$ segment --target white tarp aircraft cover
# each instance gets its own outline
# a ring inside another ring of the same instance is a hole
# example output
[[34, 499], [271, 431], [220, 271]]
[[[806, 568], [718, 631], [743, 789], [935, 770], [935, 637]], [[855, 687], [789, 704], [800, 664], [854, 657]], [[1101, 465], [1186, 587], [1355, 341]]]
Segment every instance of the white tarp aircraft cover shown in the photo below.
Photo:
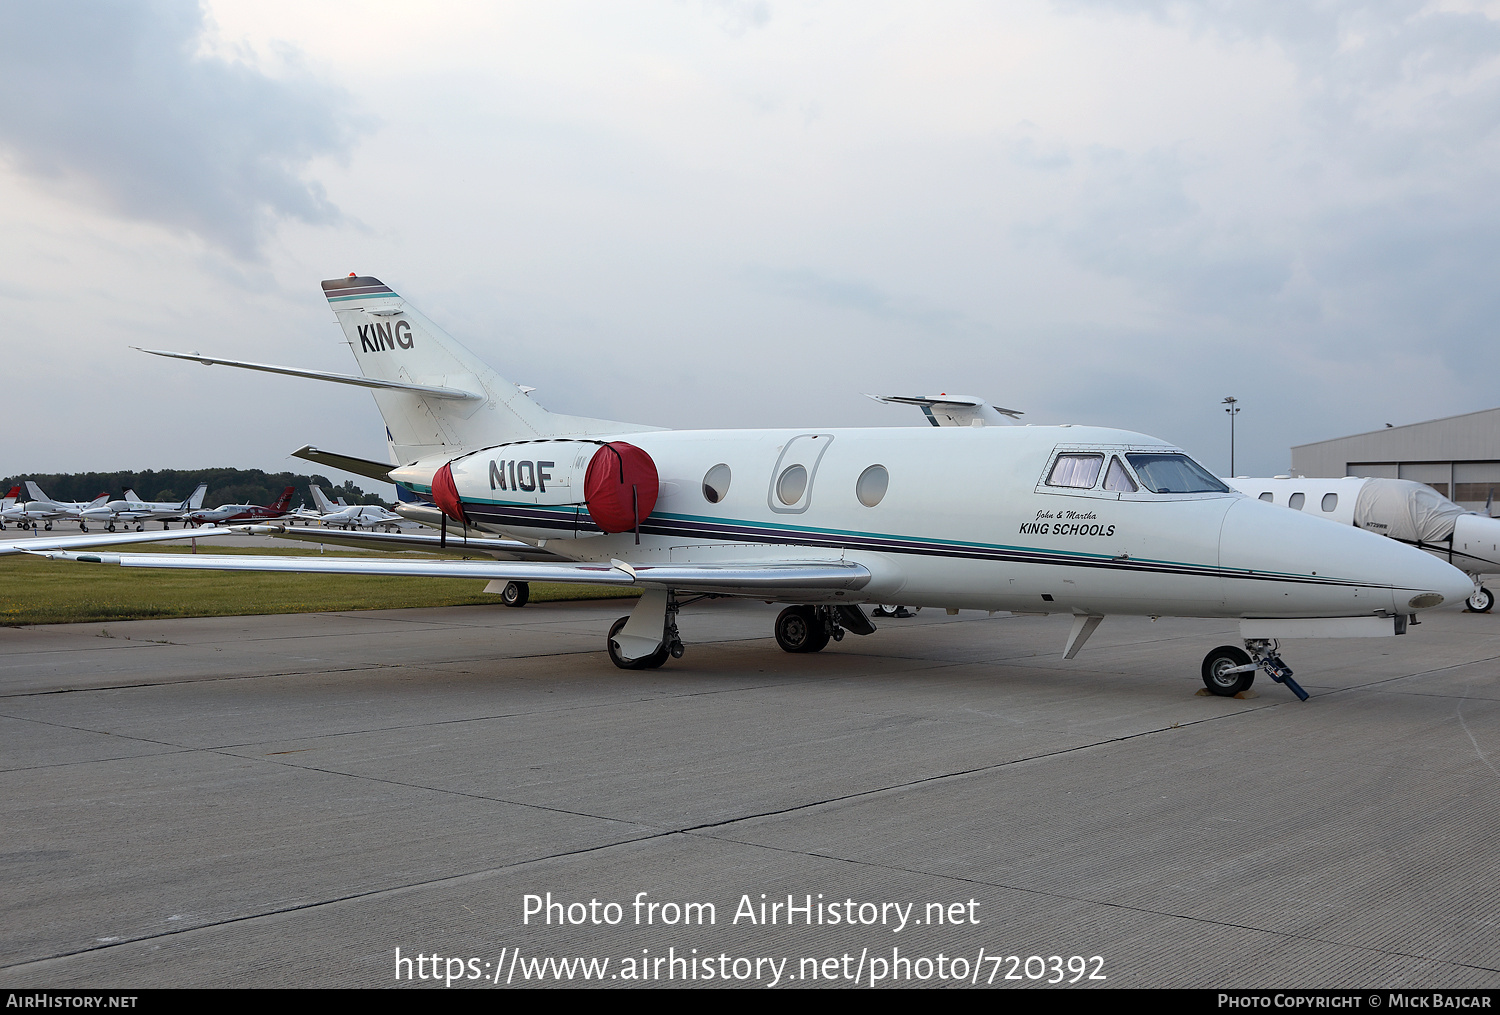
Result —
[[1454, 531], [1456, 519], [1466, 511], [1428, 485], [1408, 480], [1371, 478], [1360, 489], [1354, 512], [1355, 525], [1409, 543], [1433, 543], [1447, 540]]

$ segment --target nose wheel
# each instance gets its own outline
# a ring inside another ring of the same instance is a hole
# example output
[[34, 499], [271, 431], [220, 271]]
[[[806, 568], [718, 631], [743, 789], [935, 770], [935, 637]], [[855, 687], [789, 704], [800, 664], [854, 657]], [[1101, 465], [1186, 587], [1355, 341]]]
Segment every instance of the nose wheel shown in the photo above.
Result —
[[1249, 689], [1253, 683], [1255, 672], [1261, 668], [1274, 680], [1285, 685], [1302, 701], [1308, 700], [1309, 695], [1293, 678], [1293, 671], [1278, 654], [1279, 645], [1275, 640], [1254, 639], [1245, 641], [1245, 651], [1233, 646], [1223, 646], [1212, 651], [1205, 657], [1202, 668], [1203, 681], [1208, 691], [1214, 695], [1232, 697]]
[[1202, 676], [1205, 686], [1210, 693], [1219, 696], [1232, 697], [1247, 690], [1253, 685], [1256, 667], [1252, 664], [1249, 654], [1235, 646], [1222, 646], [1208, 653], [1202, 664]]
[[1489, 612], [1494, 604], [1494, 596], [1488, 589], [1482, 586], [1478, 586], [1475, 591], [1466, 601], [1469, 609], [1474, 612], [1481, 613]]

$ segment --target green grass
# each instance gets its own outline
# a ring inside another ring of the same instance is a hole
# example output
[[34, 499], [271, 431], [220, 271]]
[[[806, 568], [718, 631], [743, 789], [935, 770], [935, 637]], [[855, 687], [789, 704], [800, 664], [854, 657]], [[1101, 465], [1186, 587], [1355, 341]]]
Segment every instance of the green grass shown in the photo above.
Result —
[[[250, 615], [470, 605], [503, 607], [497, 595], [483, 593], [485, 580], [467, 579], [128, 569], [116, 565], [69, 563], [19, 555], [0, 559], [0, 626], [72, 623], [142, 619]], [[635, 589], [532, 582], [530, 586], [530, 602], [637, 596]], [[202, 547], [203, 552], [225, 554], [318, 555], [318, 550], [269, 548]], [[190, 552], [186, 547], [160, 546], [148, 552]]]

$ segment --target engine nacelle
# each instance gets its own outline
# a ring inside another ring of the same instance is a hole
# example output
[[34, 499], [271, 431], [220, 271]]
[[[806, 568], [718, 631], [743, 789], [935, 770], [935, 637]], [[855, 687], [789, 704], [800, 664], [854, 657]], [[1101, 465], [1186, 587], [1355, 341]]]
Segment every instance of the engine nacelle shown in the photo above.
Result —
[[435, 505], [454, 521], [527, 539], [571, 538], [630, 531], [652, 513], [659, 494], [659, 478], [653, 461], [645, 451], [628, 443], [565, 439], [546, 439], [511, 443], [477, 451], [437, 466], [424, 462], [392, 471], [392, 478], [415, 486], [429, 485]]

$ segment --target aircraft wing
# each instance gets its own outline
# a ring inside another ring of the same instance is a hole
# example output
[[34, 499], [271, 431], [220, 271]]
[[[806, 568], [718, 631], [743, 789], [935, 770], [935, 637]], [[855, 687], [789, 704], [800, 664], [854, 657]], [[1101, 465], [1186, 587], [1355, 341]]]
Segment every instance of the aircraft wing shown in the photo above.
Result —
[[34, 537], [0, 540], [0, 556], [27, 552], [58, 551], [140, 543], [200, 538], [232, 534], [230, 529], [186, 530], [168, 530], [111, 534], [107, 533], [70, 535], [50, 537]]
[[348, 531], [336, 529], [279, 525], [242, 525], [233, 527], [243, 533], [310, 542], [388, 551], [412, 550], [456, 553], [475, 552], [503, 560], [557, 560], [564, 559], [551, 552], [517, 540], [494, 538], [465, 538], [457, 534], [449, 534], [445, 543], [438, 533], [381, 533]]
[[840, 593], [858, 590], [869, 582], [873, 574], [859, 563], [840, 560], [777, 561], [731, 564], [673, 564], [633, 565], [617, 560], [606, 563], [580, 563], [348, 557], [175, 554], [100, 554], [62, 550], [36, 550], [50, 559], [150, 568], [455, 578], [584, 584], [642, 588], [668, 588], [679, 591], [775, 599], [788, 595], [801, 599], [831, 598]]

